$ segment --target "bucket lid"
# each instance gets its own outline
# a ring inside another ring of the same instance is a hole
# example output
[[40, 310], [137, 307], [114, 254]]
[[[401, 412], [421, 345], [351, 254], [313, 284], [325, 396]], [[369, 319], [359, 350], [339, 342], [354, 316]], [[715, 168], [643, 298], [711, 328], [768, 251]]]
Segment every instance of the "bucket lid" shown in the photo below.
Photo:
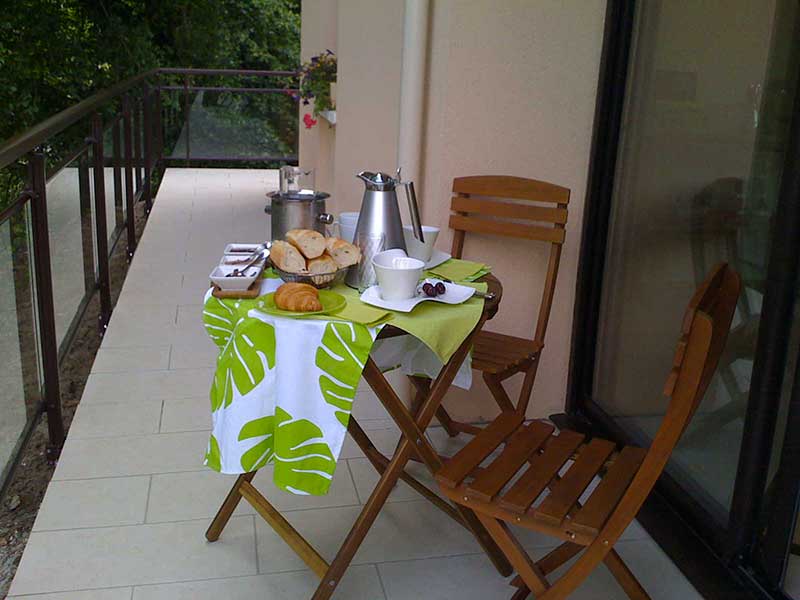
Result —
[[312, 194], [293, 192], [283, 192], [276, 191], [267, 193], [267, 197], [284, 201], [310, 201], [323, 200], [331, 196], [329, 193], [321, 192], [315, 192]]

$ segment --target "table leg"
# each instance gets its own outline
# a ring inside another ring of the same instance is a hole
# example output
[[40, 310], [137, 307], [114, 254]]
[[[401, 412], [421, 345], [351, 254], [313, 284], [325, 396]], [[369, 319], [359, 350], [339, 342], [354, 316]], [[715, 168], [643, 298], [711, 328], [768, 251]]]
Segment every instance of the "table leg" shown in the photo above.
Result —
[[[384, 473], [389, 464], [390, 460], [377, 449], [357, 422], [351, 415], [348, 425], [348, 431], [356, 442], [379, 475]], [[400, 474], [400, 479], [450, 517], [463, 526], [465, 524], [454, 506], [447, 500], [441, 497], [405, 470]]]
[[207, 540], [211, 542], [217, 541], [222, 531], [242, 498], [241, 487], [244, 482], [250, 483], [255, 476], [256, 471], [240, 475], [226, 497], [217, 514], [210, 525], [206, 533]]
[[[470, 336], [466, 339], [444, 367], [432, 385], [429, 394], [420, 407], [416, 421], [372, 359], [368, 359], [364, 369], [363, 376], [402, 431], [405, 440], [412, 440], [414, 451], [426, 465], [433, 475], [444, 465], [438, 454], [425, 437], [423, 433], [432, 420], [460, 366], [470, 349], [472, 336], [480, 329], [485, 320], [481, 320]], [[501, 575], [506, 576], [511, 574], [513, 568], [473, 511], [457, 504], [456, 508], [464, 524], [473, 534]]]
[[[423, 434], [432, 420], [460, 366], [470, 349], [473, 337], [481, 328], [486, 319], [485, 315], [440, 372], [420, 406], [416, 420], [411, 414], [372, 359], [368, 358], [363, 372], [363, 376], [400, 428], [403, 436], [394, 455], [389, 462], [338, 552], [311, 600], [329, 600], [394, 487], [404, 472], [406, 465], [413, 454], [417, 454], [434, 474], [442, 465], [440, 458]], [[456, 506], [460, 519], [470, 529], [501, 575], [509, 576], [513, 568], [474, 513], [462, 506]]]

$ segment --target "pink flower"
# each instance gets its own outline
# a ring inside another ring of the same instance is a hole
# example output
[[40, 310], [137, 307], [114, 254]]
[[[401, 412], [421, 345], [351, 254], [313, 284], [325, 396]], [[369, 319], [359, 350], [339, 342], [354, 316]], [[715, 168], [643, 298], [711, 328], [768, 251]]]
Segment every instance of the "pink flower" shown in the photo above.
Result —
[[308, 113], [306, 113], [303, 118], [303, 121], [307, 129], [311, 129], [313, 127], [317, 124], [317, 120], [312, 118], [312, 116]]

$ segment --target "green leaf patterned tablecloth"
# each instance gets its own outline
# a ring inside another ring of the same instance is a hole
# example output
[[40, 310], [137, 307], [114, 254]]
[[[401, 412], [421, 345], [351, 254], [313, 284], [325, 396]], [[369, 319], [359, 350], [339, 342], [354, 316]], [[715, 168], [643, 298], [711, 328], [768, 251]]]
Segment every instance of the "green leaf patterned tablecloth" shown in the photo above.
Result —
[[[351, 322], [311, 319], [293, 319], [275, 316], [260, 311], [263, 300], [220, 300], [207, 293], [203, 310], [203, 321], [209, 335], [220, 349], [210, 395], [213, 427], [206, 457], [206, 466], [224, 473], [250, 472], [274, 462], [274, 481], [281, 489], [298, 494], [325, 495], [330, 485], [363, 368], [379, 330]], [[280, 280], [264, 279], [261, 292], [267, 293], [280, 286]]]
[[[223, 473], [238, 474], [253, 471], [274, 463], [274, 482], [280, 489], [297, 494], [321, 495], [328, 493], [364, 366], [371, 352], [379, 368], [400, 367], [405, 374], [425, 373], [434, 378], [446, 360], [476, 324], [482, 312], [482, 301], [474, 299], [457, 306], [423, 303], [413, 313], [403, 314], [370, 307], [360, 302], [356, 291], [336, 288], [348, 299], [348, 306], [335, 315], [292, 318], [263, 313], [264, 299], [218, 299], [206, 292], [202, 318], [209, 336], [220, 349], [210, 394], [213, 427], [204, 463], [210, 468]], [[388, 322], [412, 334], [376, 342], [378, 331]], [[470, 388], [472, 374], [469, 360], [464, 361], [453, 385]], [[261, 296], [277, 289], [283, 281], [265, 276], [261, 283]]]

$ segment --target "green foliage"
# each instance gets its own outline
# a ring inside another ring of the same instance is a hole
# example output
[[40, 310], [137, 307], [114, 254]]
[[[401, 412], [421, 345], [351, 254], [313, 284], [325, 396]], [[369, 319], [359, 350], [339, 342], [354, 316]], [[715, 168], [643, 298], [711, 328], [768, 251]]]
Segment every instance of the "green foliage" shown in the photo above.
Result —
[[[299, 63], [300, 31], [300, 0], [16, 0], [5, 5], [0, 25], [0, 140], [6, 140], [108, 86], [140, 72], [159, 66], [285, 70], [296, 70]], [[256, 124], [255, 136], [261, 135], [276, 140], [272, 145], [291, 150], [296, 138], [297, 125], [296, 106], [284, 96], [276, 94], [249, 94], [245, 101], [241, 96], [203, 98], [218, 107], [222, 118], [238, 123]], [[51, 166], [76, 146], [88, 134], [89, 123], [81, 123], [48, 141], [46, 150]], [[10, 200], [11, 190], [20, 186], [25, 165], [0, 172], [0, 209]], [[286, 81], [229, 78], [204, 78], [197, 83], [243, 87], [265, 85], [284, 88]], [[165, 109], [182, 110], [178, 95], [163, 94]], [[174, 78], [164, 83], [183, 83], [182, 79]]]
[[315, 100], [314, 111], [315, 117], [322, 111], [334, 109], [330, 92], [330, 84], [337, 81], [337, 60], [335, 54], [328, 49], [326, 52], [312, 57], [309, 62], [303, 64], [300, 73], [300, 95], [304, 104], [308, 104], [311, 99]]

